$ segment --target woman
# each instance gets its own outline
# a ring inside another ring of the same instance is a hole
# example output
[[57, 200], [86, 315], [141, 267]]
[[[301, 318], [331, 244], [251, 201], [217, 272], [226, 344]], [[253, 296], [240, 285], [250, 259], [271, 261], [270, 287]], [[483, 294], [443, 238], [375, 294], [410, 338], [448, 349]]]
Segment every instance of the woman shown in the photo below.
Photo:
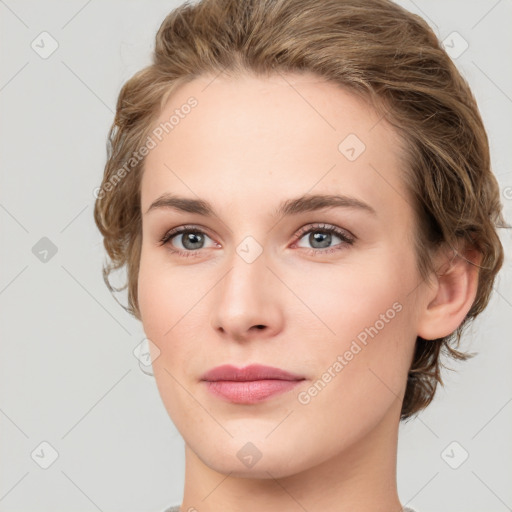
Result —
[[485, 308], [504, 254], [495, 228], [503, 225], [497, 183], [491, 171], [487, 137], [472, 93], [425, 21], [387, 0], [206, 0], [177, 8], [166, 17], [157, 34], [153, 64], [134, 75], [120, 90], [103, 181], [95, 207], [95, 219], [112, 262], [103, 270], [107, 286], [110, 271], [127, 265], [129, 312], [141, 321], [150, 344], [154, 375], [165, 407], [185, 441], [185, 483], [182, 504], [168, 511], [230, 512], [235, 511], [407, 511], [400, 502], [395, 482], [398, 425], [430, 404], [440, 379], [441, 353], [462, 360], [469, 356], [455, 349], [465, 326]]

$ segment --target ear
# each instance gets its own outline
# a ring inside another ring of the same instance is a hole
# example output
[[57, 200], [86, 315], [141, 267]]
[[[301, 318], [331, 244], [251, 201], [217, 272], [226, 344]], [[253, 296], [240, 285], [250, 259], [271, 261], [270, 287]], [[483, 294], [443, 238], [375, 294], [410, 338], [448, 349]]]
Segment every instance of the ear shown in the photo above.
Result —
[[461, 255], [450, 249], [449, 254], [444, 253], [440, 258], [441, 262], [439, 271], [433, 278], [434, 284], [430, 288], [425, 307], [419, 319], [417, 335], [426, 340], [433, 340], [447, 336], [455, 331], [463, 321], [470, 309], [475, 299], [478, 287], [479, 267], [482, 255], [479, 251], [472, 249], [466, 249]]

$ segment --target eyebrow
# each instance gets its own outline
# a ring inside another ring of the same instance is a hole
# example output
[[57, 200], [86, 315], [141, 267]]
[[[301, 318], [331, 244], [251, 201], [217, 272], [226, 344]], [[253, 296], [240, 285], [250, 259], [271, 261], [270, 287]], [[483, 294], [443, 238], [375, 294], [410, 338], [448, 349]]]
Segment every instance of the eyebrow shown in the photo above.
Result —
[[[307, 194], [297, 198], [289, 199], [282, 202], [275, 210], [273, 215], [277, 217], [294, 215], [306, 212], [316, 211], [321, 209], [338, 207], [361, 210], [376, 216], [376, 211], [368, 204], [354, 197], [342, 195]], [[214, 209], [210, 203], [204, 200], [183, 197], [174, 195], [169, 193], [165, 193], [159, 197], [153, 202], [145, 213], [160, 209], [173, 209], [184, 212], [198, 214], [204, 216], [216, 216]]]

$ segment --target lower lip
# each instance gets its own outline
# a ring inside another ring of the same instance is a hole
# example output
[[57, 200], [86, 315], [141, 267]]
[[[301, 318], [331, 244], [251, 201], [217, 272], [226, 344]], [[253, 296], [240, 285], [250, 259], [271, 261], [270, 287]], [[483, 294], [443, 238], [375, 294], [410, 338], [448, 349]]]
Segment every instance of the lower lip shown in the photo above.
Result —
[[296, 380], [290, 381], [273, 379], [271, 380], [241, 381], [206, 381], [207, 389], [216, 396], [223, 398], [231, 402], [241, 404], [252, 404], [260, 402], [273, 396], [289, 391], [302, 381]]

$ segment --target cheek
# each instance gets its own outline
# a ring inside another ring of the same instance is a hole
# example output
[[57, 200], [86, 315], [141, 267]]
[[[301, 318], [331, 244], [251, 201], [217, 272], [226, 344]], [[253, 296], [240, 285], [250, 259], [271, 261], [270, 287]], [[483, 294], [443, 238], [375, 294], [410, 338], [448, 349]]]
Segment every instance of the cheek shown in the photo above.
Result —
[[209, 324], [204, 316], [205, 310], [203, 306], [206, 292], [212, 285], [199, 286], [200, 282], [205, 282], [191, 266], [187, 269], [172, 267], [166, 264], [165, 256], [161, 252], [142, 249], [138, 281], [138, 298], [143, 328], [147, 338], [157, 347], [157, 358], [153, 360], [153, 370], [158, 383], [159, 374], [164, 379], [171, 380], [166, 384], [174, 387], [176, 383], [167, 372], [176, 375], [184, 370], [182, 361], [195, 361], [194, 354], [197, 350], [194, 340], [208, 338], [203, 332]]
[[378, 331], [389, 331], [392, 323], [395, 329], [405, 315], [400, 315], [397, 310], [403, 308], [408, 293], [414, 288], [415, 280], [413, 275], [412, 262], [409, 256], [403, 255], [399, 258], [388, 251], [376, 251], [372, 254], [362, 254], [349, 263], [341, 265], [318, 265], [315, 269], [306, 268], [301, 272], [288, 272], [284, 279], [302, 300], [309, 310], [308, 314], [289, 319], [291, 328], [297, 322], [309, 323], [318, 329], [318, 335], [323, 333], [341, 346], [361, 334], [360, 338], [364, 340], [365, 329], [376, 325]]
[[[359, 399], [378, 401], [385, 395], [399, 394], [403, 391], [416, 337], [414, 327], [414, 307], [409, 295], [416, 282], [413, 259], [408, 255], [399, 256], [388, 253], [372, 258], [372, 262], [361, 260], [360, 264], [352, 266], [348, 272], [341, 268], [324, 275], [317, 273], [314, 286], [308, 286], [300, 292], [302, 296], [307, 296], [310, 309], [318, 313], [324, 325], [323, 330], [317, 332], [315, 347], [318, 377], [329, 370], [337, 375], [332, 388], [344, 388], [343, 394], [356, 405]], [[343, 369], [337, 372], [332, 367], [338, 361], [341, 355]], [[319, 342], [320, 332], [328, 333], [323, 342]]]
[[138, 298], [143, 328], [146, 336], [152, 342], [151, 349], [152, 367], [156, 384], [165, 407], [170, 417], [186, 430], [187, 426], [185, 411], [194, 411], [199, 415], [201, 411], [195, 411], [196, 403], [178, 382], [182, 382], [183, 362], [194, 360], [193, 347], [191, 343], [180, 343], [186, 336], [184, 330], [193, 315], [192, 305], [198, 300], [190, 296], [196, 293], [183, 293], [180, 275], [165, 266], [155, 254], [143, 249], [140, 262], [138, 282]]
[[146, 334], [149, 339], [153, 338], [157, 346], [164, 337], [165, 333], [170, 330], [176, 321], [175, 317], [181, 310], [178, 290], [179, 286], [174, 275], [162, 266], [162, 262], [157, 259], [150, 249], [142, 247], [138, 279], [138, 299], [142, 322]]

